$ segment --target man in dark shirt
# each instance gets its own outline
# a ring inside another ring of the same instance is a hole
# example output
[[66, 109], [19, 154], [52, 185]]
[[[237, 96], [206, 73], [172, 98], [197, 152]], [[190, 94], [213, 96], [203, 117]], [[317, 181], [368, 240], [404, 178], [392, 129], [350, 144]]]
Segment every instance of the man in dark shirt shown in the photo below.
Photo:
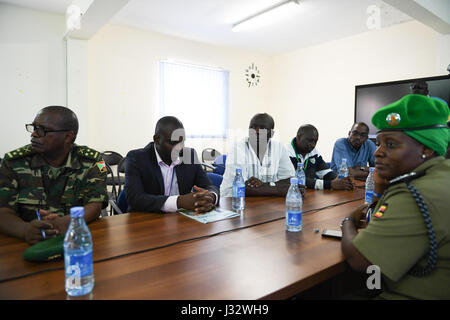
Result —
[[331, 170], [322, 158], [318, 151], [315, 147], [317, 143], [319, 134], [317, 129], [313, 126], [308, 124], [306, 125], [302, 125], [298, 130], [297, 135], [286, 147], [295, 169], [297, 169], [299, 162], [304, 168], [306, 179], [306, 187], [312, 189], [317, 189], [352, 190], [354, 186], [350, 178], [337, 178], [337, 174]]

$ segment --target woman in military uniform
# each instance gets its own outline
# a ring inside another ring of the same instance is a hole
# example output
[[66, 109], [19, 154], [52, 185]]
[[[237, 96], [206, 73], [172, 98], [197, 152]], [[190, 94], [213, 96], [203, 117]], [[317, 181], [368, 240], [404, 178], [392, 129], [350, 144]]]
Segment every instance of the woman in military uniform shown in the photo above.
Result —
[[366, 228], [357, 233], [357, 223], [365, 211], [363, 206], [352, 212], [342, 221], [341, 226], [343, 232], [342, 245], [343, 253], [351, 268], [364, 273], [370, 265], [379, 266], [382, 276], [382, 293], [377, 297], [388, 299], [450, 299], [450, 160], [446, 160], [443, 156], [450, 140], [450, 132], [446, 124], [449, 114], [449, 108], [442, 102], [425, 96], [412, 94], [380, 109], [373, 115], [372, 122], [379, 130], [377, 136], [378, 147], [374, 155], [376, 160], [375, 179], [375, 199], [379, 198], [370, 214], [370, 221]]

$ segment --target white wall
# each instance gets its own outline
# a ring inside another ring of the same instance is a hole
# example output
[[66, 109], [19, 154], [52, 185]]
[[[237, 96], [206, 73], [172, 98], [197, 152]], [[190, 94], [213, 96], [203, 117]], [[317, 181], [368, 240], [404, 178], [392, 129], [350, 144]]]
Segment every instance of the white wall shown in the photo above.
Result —
[[438, 37], [438, 55], [436, 63], [436, 73], [439, 74], [447, 74], [447, 69], [450, 65], [450, 34], [448, 35], [439, 34]]
[[273, 62], [273, 82], [271, 104], [274, 116], [284, 125], [278, 127], [281, 141], [287, 142], [294, 137], [300, 125], [308, 123], [315, 125], [319, 131], [319, 141], [317, 147], [326, 161], [330, 161], [334, 143], [338, 138], [347, 136], [354, 119], [354, 104], [355, 86], [358, 85], [448, 74], [443, 68], [440, 72], [436, 72], [438, 60], [443, 54], [443, 40], [439, 41], [439, 33], [415, 21], [406, 23], [303, 49], [274, 57]]
[[[246, 130], [250, 119], [256, 112], [268, 112], [275, 118], [277, 139], [285, 143], [292, 138], [301, 124], [312, 123], [320, 130], [318, 149], [326, 160], [330, 159], [334, 140], [346, 135], [353, 121], [355, 85], [447, 74], [445, 70], [450, 61], [449, 36], [440, 34], [417, 22], [411, 22], [271, 57], [241, 50], [211, 45], [117, 25], [106, 25], [89, 41], [70, 40], [68, 46], [68, 70], [66, 79], [65, 16], [0, 4], [0, 135], [0, 154], [28, 143], [30, 135], [25, 132], [24, 124], [32, 121], [37, 111], [47, 105], [67, 105], [77, 112], [80, 122], [79, 143], [88, 145], [98, 150], [115, 150], [123, 154], [132, 149], [142, 147], [152, 140], [154, 126], [158, 118], [158, 62], [162, 59], [171, 59], [196, 64], [221, 67], [230, 71], [230, 129]], [[248, 88], [243, 71], [254, 61], [262, 72], [261, 86]], [[226, 153], [226, 144], [221, 140], [197, 140], [188, 141], [187, 145], [196, 147], [198, 151], [210, 146]], [[66, 98], [66, 80], [70, 84]]]
[[[167, 59], [201, 65], [224, 68], [230, 72], [230, 101], [229, 124], [231, 129], [247, 128], [251, 117], [258, 112], [270, 112], [269, 98], [271, 73], [269, 57], [240, 50], [215, 46], [118, 25], [107, 25], [89, 40], [89, 139], [91, 147], [101, 150], [113, 150], [125, 154], [132, 149], [144, 147], [152, 139], [156, 122], [159, 118], [158, 111], [158, 65], [160, 60]], [[225, 153], [226, 146], [221, 139], [212, 140], [190, 139], [185, 144], [196, 148], [198, 152], [207, 147], [214, 147]], [[249, 88], [244, 76], [245, 69], [254, 62], [259, 67], [262, 76], [261, 85]]]
[[76, 113], [79, 120], [79, 129], [76, 141], [77, 144], [82, 145], [89, 145], [89, 121], [90, 123], [88, 108], [88, 77], [89, 73], [88, 68], [88, 40], [82, 40], [72, 39], [68, 38], [66, 47], [67, 53], [67, 105]]
[[66, 105], [66, 97], [65, 44], [63, 38], [65, 31], [65, 19], [63, 15], [52, 14], [8, 5], [0, 4], [0, 131], [0, 158], [8, 151], [30, 143], [30, 134], [25, 131], [24, 124], [32, 122], [38, 110], [49, 105]]

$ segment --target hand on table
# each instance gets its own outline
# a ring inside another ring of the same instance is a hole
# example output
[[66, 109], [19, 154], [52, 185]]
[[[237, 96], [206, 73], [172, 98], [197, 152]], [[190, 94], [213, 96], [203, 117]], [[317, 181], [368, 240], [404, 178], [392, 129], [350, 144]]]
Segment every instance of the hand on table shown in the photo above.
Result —
[[353, 190], [354, 188], [354, 183], [353, 183], [351, 178], [347, 177], [343, 178], [335, 178], [335, 179], [331, 181], [331, 188], [334, 190]]
[[186, 209], [194, 211], [197, 213], [205, 213], [210, 211], [214, 208], [215, 200], [216, 202], [215, 194], [208, 191], [208, 190], [195, 186], [193, 186], [195, 191], [184, 195], [180, 195], [178, 198], [177, 207]]

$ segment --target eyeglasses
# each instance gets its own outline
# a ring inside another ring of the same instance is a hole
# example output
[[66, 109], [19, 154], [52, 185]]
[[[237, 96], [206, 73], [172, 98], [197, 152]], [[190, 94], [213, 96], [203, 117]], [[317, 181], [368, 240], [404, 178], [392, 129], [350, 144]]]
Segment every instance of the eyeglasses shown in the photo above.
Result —
[[30, 133], [36, 132], [39, 137], [44, 137], [49, 132], [62, 132], [71, 131], [69, 130], [63, 129], [65, 130], [48, 130], [45, 128], [41, 126], [36, 126], [33, 124], [26, 124], [25, 126], [27, 131]]
[[366, 138], [368, 137], [368, 133], [362, 133], [358, 131], [354, 130], [352, 132], [351, 130], [351, 135], [360, 136], [362, 138]]

